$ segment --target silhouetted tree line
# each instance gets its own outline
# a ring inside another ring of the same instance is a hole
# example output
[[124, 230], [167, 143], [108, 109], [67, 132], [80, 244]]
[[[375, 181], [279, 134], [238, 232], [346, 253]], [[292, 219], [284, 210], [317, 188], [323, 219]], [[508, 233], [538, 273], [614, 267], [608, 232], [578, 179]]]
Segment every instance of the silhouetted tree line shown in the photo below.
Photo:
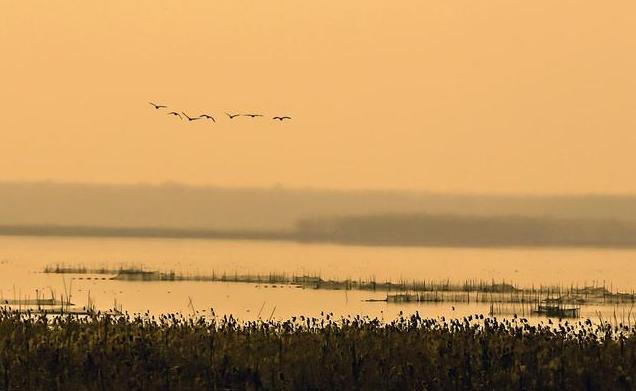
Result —
[[313, 241], [328, 241], [357, 244], [400, 245], [487, 246], [636, 246], [636, 223], [616, 220], [584, 219], [564, 219], [544, 217], [506, 216], [499, 217], [413, 214], [379, 214], [373, 215], [347, 216], [327, 218], [314, 218], [300, 220], [297, 225], [297, 235], [300, 240]]

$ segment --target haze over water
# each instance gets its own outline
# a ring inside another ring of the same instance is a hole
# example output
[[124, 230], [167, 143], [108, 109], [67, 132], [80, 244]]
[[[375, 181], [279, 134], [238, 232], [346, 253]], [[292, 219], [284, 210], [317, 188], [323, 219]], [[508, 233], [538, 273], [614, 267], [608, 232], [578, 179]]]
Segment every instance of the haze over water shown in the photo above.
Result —
[[0, 4], [0, 345], [0, 389], [277, 389], [446, 389], [636, 389], [636, 114], [636, 0], [586, 0], [393, 0], [302, 1], [288, 0], [4, 0]]
[[[520, 286], [606, 284], [617, 290], [632, 291], [635, 251], [611, 249], [632, 246], [636, 223], [636, 142], [634, 106], [636, 99], [636, 3], [599, 1], [457, 2], [352, 0], [348, 2], [240, 1], [100, 1], [88, 2], [6, 2], [0, 15], [0, 80], [0, 137], [0, 229], [3, 234], [74, 235], [108, 231], [116, 236], [130, 230], [217, 230], [252, 239], [256, 236], [289, 239], [304, 219], [321, 219], [303, 239], [378, 244], [392, 233], [395, 246], [410, 231], [409, 245], [427, 243], [423, 228], [408, 219], [425, 219], [451, 227], [435, 245], [455, 244], [467, 248], [348, 246], [276, 241], [49, 237], [0, 237], [0, 283], [3, 297], [31, 295], [50, 286], [61, 293], [60, 276], [39, 274], [47, 264], [137, 266], [151, 270], [197, 272], [319, 274], [324, 278], [347, 279], [504, 280]], [[344, 313], [378, 314], [379, 304], [360, 304], [371, 292], [285, 291], [215, 283], [127, 283], [98, 280], [73, 280], [84, 296], [93, 285], [92, 295], [104, 309], [115, 300], [132, 311], [188, 311], [187, 300], [250, 318], [263, 300], [280, 315], [335, 308]], [[214, 114], [219, 121], [187, 121], [168, 115], [168, 111]], [[453, 227], [458, 221], [466, 227], [462, 239], [489, 232], [487, 241], [457, 239]], [[381, 227], [364, 238], [356, 237], [370, 221]], [[227, 113], [263, 113], [260, 117], [227, 119]], [[493, 244], [502, 248], [475, 248], [475, 243]], [[271, 120], [280, 115], [292, 116], [287, 122]], [[364, 220], [379, 213], [389, 219]], [[387, 228], [387, 220], [406, 230]], [[531, 248], [556, 244], [567, 248]], [[148, 101], [168, 106], [156, 110]]]

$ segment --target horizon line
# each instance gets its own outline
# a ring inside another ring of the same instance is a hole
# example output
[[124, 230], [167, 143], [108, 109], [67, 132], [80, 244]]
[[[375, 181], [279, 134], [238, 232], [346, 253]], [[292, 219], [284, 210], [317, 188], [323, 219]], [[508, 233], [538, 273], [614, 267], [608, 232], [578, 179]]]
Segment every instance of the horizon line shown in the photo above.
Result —
[[483, 192], [463, 190], [452, 190], [446, 191], [409, 188], [381, 188], [377, 187], [355, 188], [322, 187], [307, 185], [301, 186], [276, 183], [269, 186], [261, 185], [245, 185], [227, 186], [210, 183], [206, 184], [198, 183], [189, 183], [170, 180], [158, 182], [149, 181], [127, 182], [104, 182], [70, 181], [51, 179], [29, 180], [0, 180], [0, 185], [42, 185], [65, 186], [80, 186], [97, 188], [104, 187], [111, 187], [132, 188], [136, 187], [157, 188], [185, 188], [205, 190], [252, 191], [314, 192], [323, 193], [375, 193], [461, 197], [480, 197], [529, 198], [591, 198], [598, 197], [631, 198], [636, 197], [636, 192], [608, 192], [604, 193], [592, 191], [551, 193], [519, 192], [506, 191], [502, 192]]

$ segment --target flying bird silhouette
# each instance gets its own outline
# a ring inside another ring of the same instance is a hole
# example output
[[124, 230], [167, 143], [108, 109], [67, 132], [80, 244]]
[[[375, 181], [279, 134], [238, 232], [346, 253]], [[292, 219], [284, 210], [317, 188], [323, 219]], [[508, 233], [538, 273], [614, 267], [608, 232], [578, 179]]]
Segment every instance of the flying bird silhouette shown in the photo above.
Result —
[[153, 103], [154, 102], [147, 102], [150, 104], [156, 109], [167, 108], [167, 106]]
[[168, 115], [176, 116], [180, 118], [178, 119], [183, 119], [181, 115], [182, 114], [180, 114], [177, 112], [176, 112], [172, 111], [174, 112], [169, 112]]
[[200, 120], [202, 118], [200, 117], [189, 117], [185, 112], [181, 112], [181, 114], [182, 114], [190, 121]]
[[276, 116], [271, 119], [282, 121], [281, 122], [285, 120], [289, 120], [293, 119], [289, 116]]
[[243, 114], [243, 116], [248, 116], [252, 118], [258, 117], [262, 117], [264, 115], [260, 114]]
[[231, 119], [235, 119], [234, 118], [241, 115], [242, 114], [231, 114], [226, 112], [225, 114]]
[[205, 114], [201, 115], [200, 114], [199, 118], [204, 118], [212, 120], [214, 122], [216, 122], [215, 118], [213, 116]]

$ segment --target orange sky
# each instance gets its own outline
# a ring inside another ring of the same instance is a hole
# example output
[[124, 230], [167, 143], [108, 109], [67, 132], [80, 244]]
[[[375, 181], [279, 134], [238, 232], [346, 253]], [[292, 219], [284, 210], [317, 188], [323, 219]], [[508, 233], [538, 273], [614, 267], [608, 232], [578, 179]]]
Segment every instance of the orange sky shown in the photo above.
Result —
[[[636, 193], [636, 1], [509, 0], [405, 1], [350, 0], [343, 1], [241, 0], [215, 1], [34, 1], [3, 1], [0, 23], [0, 180], [42, 180], [120, 183], [172, 181], [227, 186], [268, 186], [414, 189], [440, 191], [540, 193]], [[191, 113], [235, 111], [293, 115], [295, 120], [283, 124], [266, 119], [219, 119], [217, 126], [201, 121], [189, 125], [152, 109], [146, 102], [152, 99]]]

